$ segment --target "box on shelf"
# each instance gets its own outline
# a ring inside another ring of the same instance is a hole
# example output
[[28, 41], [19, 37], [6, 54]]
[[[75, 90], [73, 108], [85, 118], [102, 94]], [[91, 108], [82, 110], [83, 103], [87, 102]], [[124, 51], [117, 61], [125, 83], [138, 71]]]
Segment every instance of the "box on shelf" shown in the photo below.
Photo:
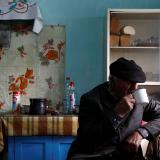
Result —
[[130, 46], [131, 42], [131, 35], [121, 35], [120, 38], [120, 46]]
[[114, 15], [111, 16], [110, 25], [110, 33], [119, 34], [120, 28], [120, 22], [119, 17], [118, 17]]
[[113, 46], [111, 47], [115, 46], [119, 46], [119, 35], [111, 34], [110, 37], [110, 46]]

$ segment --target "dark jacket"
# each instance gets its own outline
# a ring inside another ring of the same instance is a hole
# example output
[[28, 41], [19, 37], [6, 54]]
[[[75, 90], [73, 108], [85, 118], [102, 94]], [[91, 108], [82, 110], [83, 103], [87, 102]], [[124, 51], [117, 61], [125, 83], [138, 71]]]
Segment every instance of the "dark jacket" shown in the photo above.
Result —
[[[77, 132], [77, 136], [76, 140], [72, 144], [69, 150], [68, 156], [76, 154], [98, 154], [104, 152], [109, 147], [118, 147], [123, 141], [127, 137], [134, 131], [140, 129], [139, 131], [143, 136], [143, 127], [147, 130], [149, 134], [148, 138], [152, 138], [156, 136], [160, 133], [160, 102], [156, 101], [151, 98], [149, 104], [146, 106], [141, 106], [135, 105], [134, 109], [126, 116], [122, 119], [116, 116], [113, 110], [117, 102], [114, 98], [108, 91], [108, 81], [98, 86], [82, 96], [80, 101], [79, 114], [79, 127]], [[140, 126], [142, 120], [149, 122], [142, 127]]]

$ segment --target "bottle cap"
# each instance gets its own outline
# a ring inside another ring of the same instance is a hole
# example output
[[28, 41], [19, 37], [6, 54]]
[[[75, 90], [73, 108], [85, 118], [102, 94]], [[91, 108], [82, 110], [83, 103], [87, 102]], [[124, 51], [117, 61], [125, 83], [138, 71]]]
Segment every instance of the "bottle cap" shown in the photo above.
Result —
[[70, 87], [74, 87], [74, 82], [72, 80], [70, 83]]
[[70, 80], [70, 77], [66, 77], [66, 80]]

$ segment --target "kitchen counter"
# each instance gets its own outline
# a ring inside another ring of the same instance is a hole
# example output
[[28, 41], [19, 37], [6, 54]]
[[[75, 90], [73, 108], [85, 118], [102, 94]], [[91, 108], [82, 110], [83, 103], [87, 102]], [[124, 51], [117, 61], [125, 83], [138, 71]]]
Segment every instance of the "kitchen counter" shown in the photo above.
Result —
[[78, 124], [78, 117], [73, 115], [65, 115], [51, 116], [46, 115], [42, 116], [22, 115], [10, 115], [6, 116], [6, 115], [0, 117], [0, 153], [4, 148], [4, 141], [5, 141], [4, 137], [9, 136], [9, 137], [14, 136], [48, 136], [52, 135], [69, 136], [76, 136], [77, 132]]

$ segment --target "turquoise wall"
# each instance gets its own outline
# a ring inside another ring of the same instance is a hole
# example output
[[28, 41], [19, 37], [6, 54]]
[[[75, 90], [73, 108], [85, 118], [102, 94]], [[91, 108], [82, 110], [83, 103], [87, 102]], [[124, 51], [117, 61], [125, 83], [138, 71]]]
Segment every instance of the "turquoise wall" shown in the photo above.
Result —
[[69, 76], [75, 81], [76, 87], [77, 99], [77, 103], [79, 103], [80, 96], [85, 92], [89, 90], [96, 85], [104, 81], [105, 77], [104, 76], [104, 66], [103, 62], [104, 54], [103, 44], [104, 26], [104, 18], [108, 8], [160, 8], [160, 0], [140, 0], [136, 1], [130, 0], [38, 0], [44, 20], [44, 24], [60, 24], [66, 26], [66, 46], [65, 69], [65, 76]]

